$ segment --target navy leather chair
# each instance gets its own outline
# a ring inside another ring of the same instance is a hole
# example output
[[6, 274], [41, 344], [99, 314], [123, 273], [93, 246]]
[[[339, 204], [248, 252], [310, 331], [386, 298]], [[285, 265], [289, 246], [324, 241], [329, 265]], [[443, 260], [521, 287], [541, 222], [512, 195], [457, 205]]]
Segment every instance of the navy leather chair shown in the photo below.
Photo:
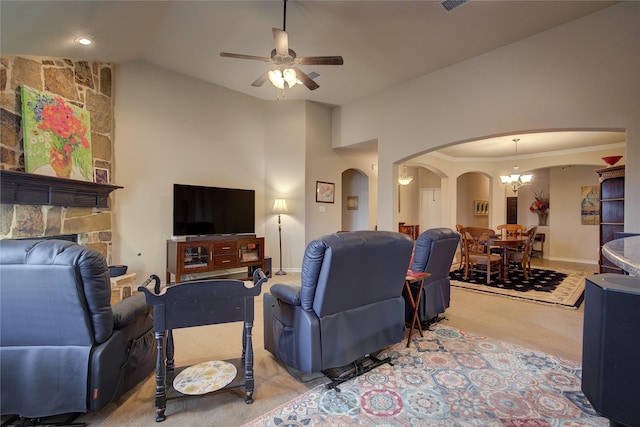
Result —
[[[429, 277], [424, 280], [424, 286], [418, 310], [418, 318], [420, 322], [429, 322], [437, 319], [438, 315], [445, 312], [450, 304], [450, 281], [449, 274], [458, 244], [460, 240], [460, 234], [448, 228], [433, 228], [421, 233], [416, 241], [412, 262], [409, 268], [414, 271], [431, 273]], [[406, 297], [406, 321], [410, 322], [413, 311]], [[413, 294], [417, 295], [417, 283], [411, 286]]]
[[274, 284], [264, 296], [264, 347], [286, 365], [303, 372], [318, 372], [347, 365], [366, 355], [398, 342], [404, 338], [404, 303], [402, 292], [413, 245], [409, 237], [400, 233], [385, 231], [355, 231], [329, 235], [310, 242], [306, 249], [302, 266], [300, 287], [287, 284]]
[[27, 418], [36, 418], [69, 413], [81, 413], [98, 410], [119, 397], [154, 371], [157, 354], [153, 334], [153, 321], [143, 295], [136, 295], [110, 306], [111, 288], [107, 263], [100, 253], [90, 248], [66, 241], [56, 240], [1, 240], [0, 245], [0, 342], [1, 410], [3, 415], [17, 415]]

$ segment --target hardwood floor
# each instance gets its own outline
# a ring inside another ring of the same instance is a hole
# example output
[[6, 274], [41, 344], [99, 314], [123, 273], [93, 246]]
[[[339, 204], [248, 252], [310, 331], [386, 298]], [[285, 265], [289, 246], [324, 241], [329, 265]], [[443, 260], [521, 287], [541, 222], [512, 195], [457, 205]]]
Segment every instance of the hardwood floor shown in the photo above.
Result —
[[[446, 319], [442, 323], [462, 330], [505, 341], [574, 361], [580, 362], [582, 353], [582, 334], [584, 311], [582, 305], [577, 309], [562, 307], [486, 294], [482, 294], [457, 288], [451, 288], [451, 305], [445, 314]], [[531, 261], [533, 267], [592, 272], [597, 272], [597, 265], [549, 261], [535, 258]]]

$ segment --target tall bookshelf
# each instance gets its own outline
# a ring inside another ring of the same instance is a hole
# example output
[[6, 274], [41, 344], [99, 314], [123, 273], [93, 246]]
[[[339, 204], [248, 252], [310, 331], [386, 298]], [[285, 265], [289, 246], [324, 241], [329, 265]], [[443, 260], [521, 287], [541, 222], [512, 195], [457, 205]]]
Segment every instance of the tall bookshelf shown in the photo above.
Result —
[[622, 273], [621, 269], [609, 261], [602, 253], [602, 246], [606, 243], [616, 238], [616, 233], [624, 232], [624, 210], [625, 188], [625, 165], [621, 165], [598, 169], [595, 172], [599, 174], [600, 188], [600, 226], [599, 234], [600, 238], [599, 257], [599, 269], [600, 273]]

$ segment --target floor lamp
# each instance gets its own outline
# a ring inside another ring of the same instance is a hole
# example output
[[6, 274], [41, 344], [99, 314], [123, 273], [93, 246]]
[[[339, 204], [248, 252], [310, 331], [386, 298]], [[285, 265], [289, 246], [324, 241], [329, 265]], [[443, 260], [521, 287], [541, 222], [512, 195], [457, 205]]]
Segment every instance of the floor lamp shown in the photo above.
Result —
[[273, 213], [277, 214], [278, 218], [279, 245], [279, 265], [280, 269], [274, 274], [279, 275], [284, 275], [288, 274], [282, 269], [282, 249], [281, 226], [281, 215], [287, 213], [288, 211], [285, 199], [275, 199], [272, 211]]

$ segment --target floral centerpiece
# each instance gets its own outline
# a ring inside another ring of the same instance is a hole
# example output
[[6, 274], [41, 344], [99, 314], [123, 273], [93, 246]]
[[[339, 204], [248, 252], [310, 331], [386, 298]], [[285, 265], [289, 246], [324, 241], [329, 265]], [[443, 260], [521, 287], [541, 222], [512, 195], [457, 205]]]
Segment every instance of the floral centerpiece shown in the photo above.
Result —
[[549, 208], [549, 198], [543, 191], [535, 192], [534, 190], [534, 202], [530, 205], [529, 209], [532, 213], [536, 213], [538, 215], [539, 225], [547, 225], [548, 212]]
[[41, 92], [34, 89], [23, 86], [22, 94], [23, 108], [23, 122], [25, 129], [25, 159], [27, 172], [32, 172], [46, 174], [55, 174], [55, 176], [68, 178], [72, 177], [90, 181], [92, 177], [92, 162], [89, 123], [89, 112], [66, 102], [60, 97]]

